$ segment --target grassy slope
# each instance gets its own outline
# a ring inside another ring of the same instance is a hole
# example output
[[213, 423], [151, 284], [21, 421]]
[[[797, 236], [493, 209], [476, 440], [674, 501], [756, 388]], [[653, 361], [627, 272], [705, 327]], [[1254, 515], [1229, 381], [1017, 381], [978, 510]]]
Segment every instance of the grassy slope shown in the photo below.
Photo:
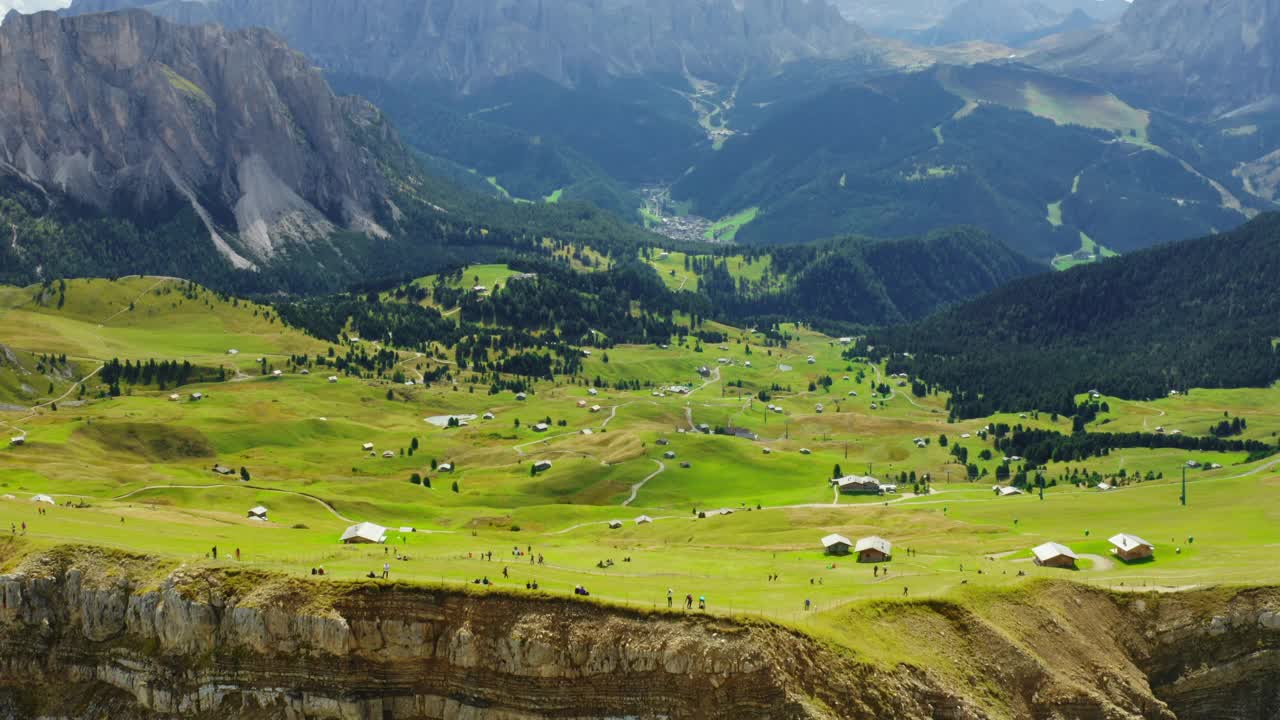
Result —
[[[954, 425], [946, 423], [945, 398], [873, 398], [877, 369], [840, 359], [841, 345], [819, 335], [791, 328], [796, 337], [787, 349], [761, 347], [760, 338], [735, 331], [724, 347], [617, 347], [588, 358], [583, 376], [697, 387], [690, 396], [604, 390], [592, 398], [581, 385], [543, 383], [524, 401], [465, 384], [397, 389], [396, 401], [386, 401], [387, 383], [346, 379], [331, 385], [318, 373], [204, 386], [205, 402], [168, 402], [163, 393], [146, 391], [34, 415], [0, 412], [0, 423], [22, 422], [31, 439], [25, 448], [0, 448], [0, 494], [0, 524], [27, 522], [31, 549], [82, 540], [200, 564], [211, 547], [242, 550], [247, 565], [296, 575], [322, 564], [337, 578], [356, 578], [384, 562], [384, 548], [339, 546], [335, 538], [348, 523], [308, 495], [328, 502], [344, 517], [432, 531], [391, 536], [411, 560], [392, 564], [400, 579], [462, 583], [483, 575], [513, 589], [532, 577], [556, 594], [583, 582], [600, 599], [649, 605], [662, 599], [666, 588], [707, 595], [714, 609], [748, 610], [795, 621], [806, 598], [826, 612], [808, 621], [816, 633], [837, 633], [847, 602], [890, 597], [964, 597], [962, 591], [1019, 587], [1027, 578], [1064, 577], [1104, 585], [1280, 582], [1280, 573], [1264, 548], [1280, 541], [1280, 479], [1270, 470], [1242, 478], [1241, 457], [1197, 455], [1227, 468], [1193, 475], [1190, 509], [1180, 508], [1175, 477], [1187, 454], [1166, 451], [1124, 451], [1078, 465], [1087, 470], [1161, 472], [1169, 479], [1104, 494], [1058, 486], [1045, 496], [996, 499], [988, 482], [967, 483], [935, 439], [944, 433], [978, 453], [983, 443], [958, 437], [995, 420], [1069, 429], [1066, 423], [1004, 416]], [[192, 301], [143, 280], [97, 286], [100, 303], [78, 281], [69, 287], [67, 309], [9, 309], [0, 319], [0, 338], [27, 347], [70, 346], [90, 360], [102, 351], [226, 361], [225, 346], [274, 355], [323, 346], [253, 315], [253, 306], [205, 299]], [[1154, 420], [1194, 433], [1224, 410], [1249, 418], [1251, 437], [1280, 431], [1273, 390], [1201, 392], [1148, 405], [1113, 402], [1106, 429], [1134, 428]], [[1158, 562], [1130, 569], [1085, 559], [1079, 573], [1037, 569], [1028, 562], [1030, 547], [1051, 538], [1103, 557], [1106, 538], [1119, 530], [1139, 534], [1161, 546]], [[826, 481], [837, 462], [846, 472], [929, 473], [936, 479], [934, 496], [834, 500]], [[888, 580], [846, 559], [824, 558], [816, 540], [828, 533], [887, 536], [900, 548]], [[733, 424], [760, 433], [759, 441], [686, 433], [688, 412], [696, 423]], [[37, 516], [28, 498], [39, 491], [91, 505]], [[497, 418], [447, 430], [423, 422], [432, 415], [489, 412]], [[249, 484], [211, 474], [214, 462], [251, 470]], [[783, 414], [766, 412], [753, 393], [774, 386]], [[272, 521], [264, 526], [243, 519], [246, 509], [260, 503], [270, 508]], [[545, 566], [510, 556], [514, 545], [546, 556]], [[697, 520], [693, 509], [740, 508], [734, 515]], [[528, 466], [539, 458], [553, 461], [552, 471], [531, 477]], [[667, 469], [646, 482], [626, 508], [630, 487], [659, 468]], [[458, 466], [452, 475], [430, 472], [432, 458]], [[719, 367], [719, 380], [696, 376], [701, 364]], [[432, 479], [430, 490], [406, 481], [414, 471]], [[807, 390], [823, 374], [835, 380], [830, 390]], [[98, 324], [132, 297], [136, 309]], [[540, 435], [529, 426], [549, 416], [554, 428]], [[659, 519], [648, 526], [629, 522], [642, 512]], [[577, 406], [578, 399], [603, 406], [599, 414]], [[934, 441], [922, 451], [911, 442], [917, 435]], [[376, 457], [360, 451], [362, 442], [376, 443]], [[606, 529], [610, 519], [625, 520], [621, 530]], [[492, 550], [493, 563], [470, 555]], [[422, 449], [406, 454], [414, 437]]]

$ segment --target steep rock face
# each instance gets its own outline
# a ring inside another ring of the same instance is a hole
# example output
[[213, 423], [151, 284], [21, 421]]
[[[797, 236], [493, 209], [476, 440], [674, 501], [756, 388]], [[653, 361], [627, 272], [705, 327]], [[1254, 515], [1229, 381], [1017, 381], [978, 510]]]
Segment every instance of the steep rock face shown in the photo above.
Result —
[[[928, 642], [940, 667], [875, 666], [800, 634], [770, 624], [640, 613], [563, 600], [367, 584], [309, 583], [245, 571], [178, 570], [158, 584], [150, 578], [154, 560], [84, 549], [60, 549], [0, 579], [0, 713], [10, 717], [239, 718], [532, 720], [544, 718], [878, 718], [970, 720], [995, 717], [1262, 720], [1274, 717], [1274, 671], [1280, 629], [1275, 592], [1255, 591], [1121, 598], [1064, 584], [1002, 601], [993, 614], [1013, 624], [999, 629], [961, 606], [931, 601], [882, 608], [884, 620], [849, 632], [895, 632], [902, 642]], [[1145, 673], [1169, 704], [1152, 697]]]
[[288, 243], [314, 241], [342, 227], [377, 235], [386, 234], [376, 219], [385, 210], [385, 181], [364, 142], [397, 143], [377, 111], [359, 100], [338, 98], [305, 59], [267, 31], [178, 26], [141, 11], [62, 18], [53, 13], [11, 14], [0, 28], [0, 169], [44, 190], [56, 190], [107, 212], [125, 209], [140, 216], [178, 203], [193, 205], [221, 253], [238, 267], [249, 268], [270, 260]]
[[1280, 5], [1270, 0], [1136, 0], [1115, 28], [1079, 43], [1056, 49], [1034, 59], [1041, 65], [1101, 79], [1149, 97], [1167, 107], [1195, 113], [1221, 114], [1261, 101], [1272, 101], [1280, 90]]
[[75, 0], [69, 12], [88, 13], [136, 6], [184, 23], [218, 22], [231, 27], [261, 26], [276, 31], [329, 70], [406, 81], [438, 81], [463, 89], [506, 76], [532, 71], [567, 85], [594, 78], [658, 72], [681, 73], [687, 70], [701, 77], [736, 77], [746, 66], [773, 65], [799, 58], [843, 55], [865, 40], [864, 33], [841, 16], [826, 0], [361, 0], [207, 0]]

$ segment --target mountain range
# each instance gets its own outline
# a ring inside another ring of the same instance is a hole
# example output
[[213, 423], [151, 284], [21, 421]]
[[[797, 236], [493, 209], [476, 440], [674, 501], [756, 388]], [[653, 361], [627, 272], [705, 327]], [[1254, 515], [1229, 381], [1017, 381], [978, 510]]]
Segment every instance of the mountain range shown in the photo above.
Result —
[[1082, 38], [1066, 40], [1031, 60], [1040, 66], [1105, 83], [1132, 97], [1180, 115], [1216, 118], [1255, 110], [1260, 115], [1274, 110], [1280, 88], [1280, 5], [1270, 0], [1136, 0], [1117, 25]]
[[565, 85], [597, 82], [605, 78], [667, 73], [729, 80], [752, 66], [773, 67], [798, 58], [843, 56], [857, 47], [867, 36], [824, 0], [472, 0], [154, 0], [75, 0], [68, 12], [83, 14], [137, 7], [186, 24], [216, 22], [232, 28], [255, 26], [272, 29], [328, 71], [407, 82], [432, 81], [459, 91], [471, 91], [501, 78], [534, 73]]

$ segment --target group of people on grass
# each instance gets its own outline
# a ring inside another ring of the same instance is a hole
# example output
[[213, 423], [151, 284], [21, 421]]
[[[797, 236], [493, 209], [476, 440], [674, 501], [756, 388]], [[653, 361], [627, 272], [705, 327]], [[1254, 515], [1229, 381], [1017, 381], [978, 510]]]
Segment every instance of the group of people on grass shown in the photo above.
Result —
[[[686, 594], [684, 601], [684, 610], [692, 610], [694, 601], [692, 594]], [[673, 608], [674, 602], [674, 591], [671, 587], [667, 589], [667, 602], [668, 608]], [[705, 596], [698, 596], [698, 609], [706, 611], [707, 603]]]

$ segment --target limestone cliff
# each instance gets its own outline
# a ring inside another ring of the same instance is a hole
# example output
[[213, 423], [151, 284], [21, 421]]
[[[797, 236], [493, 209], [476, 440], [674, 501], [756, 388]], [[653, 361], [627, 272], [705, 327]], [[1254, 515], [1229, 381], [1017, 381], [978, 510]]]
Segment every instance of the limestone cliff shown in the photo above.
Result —
[[[0, 717], [458, 719], [533, 720], [543, 718], [951, 718], [1213, 718], [1235, 720], [1274, 718], [1280, 625], [1275, 592], [1256, 591], [1122, 598], [1063, 585], [1008, 599], [1010, 612], [1022, 611], [1040, 630], [986, 628], [958, 606], [930, 602], [880, 608], [887, 615], [902, 612], [909, 642], [929, 642], [922, 650], [941, 659], [936, 669], [871, 663], [850, 651], [771, 624], [634, 612], [543, 596], [526, 597], [374, 584], [315, 583], [231, 570], [179, 569], [156, 581], [154, 561], [87, 549], [63, 549], [29, 560], [0, 582]], [[1067, 677], [1063, 668], [1038, 661], [1071, 652], [1094, 663], [1091, 675]], [[952, 674], [943, 658], [962, 648], [966, 633], [974, 653], [954, 659], [973, 680]], [[869, 622], [858, 633], [888, 632], [891, 627]], [[1090, 648], [1077, 647], [1075, 633], [1088, 629]]]
[[53, 13], [9, 14], [0, 30], [0, 172], [49, 192], [56, 191], [104, 212], [145, 216], [176, 205], [192, 205], [221, 254], [239, 268], [251, 268], [271, 260], [292, 243], [311, 243], [343, 228], [380, 236], [387, 233], [379, 219], [388, 215], [387, 183], [375, 157], [394, 157], [398, 141], [376, 110], [359, 100], [336, 97], [309, 62], [267, 31], [178, 26], [141, 11], [62, 18]]

